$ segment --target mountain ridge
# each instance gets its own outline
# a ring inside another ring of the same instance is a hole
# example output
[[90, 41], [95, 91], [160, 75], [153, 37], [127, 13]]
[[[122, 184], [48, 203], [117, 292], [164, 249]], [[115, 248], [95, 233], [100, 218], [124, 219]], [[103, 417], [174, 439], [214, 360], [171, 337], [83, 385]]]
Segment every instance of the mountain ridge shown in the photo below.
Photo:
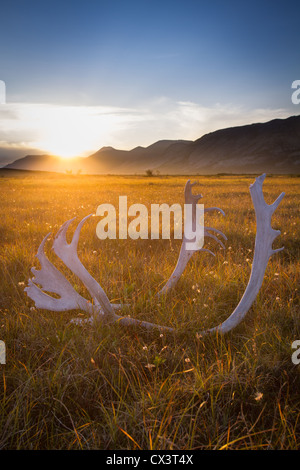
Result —
[[130, 150], [122, 150], [107, 146], [84, 158], [80, 157], [64, 160], [57, 156], [45, 155], [28, 155], [9, 164], [3, 168], [65, 172], [70, 171], [91, 174], [144, 174], [147, 169], [163, 174], [188, 174], [244, 173], [266, 172], [271, 173], [300, 173], [300, 116], [291, 116], [285, 119], [274, 119], [265, 123], [257, 123], [221, 129], [208, 133], [193, 141], [180, 139], [176, 140], [160, 140], [146, 147], [138, 146]]

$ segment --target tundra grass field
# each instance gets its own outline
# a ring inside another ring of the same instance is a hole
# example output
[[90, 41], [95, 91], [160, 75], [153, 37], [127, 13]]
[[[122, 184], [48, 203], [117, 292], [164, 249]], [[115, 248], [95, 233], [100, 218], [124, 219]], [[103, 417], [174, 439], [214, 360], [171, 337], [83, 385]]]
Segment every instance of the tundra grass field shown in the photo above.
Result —
[[[133, 450], [300, 449], [300, 366], [292, 362], [292, 343], [300, 338], [299, 286], [300, 181], [297, 177], [267, 176], [263, 187], [266, 203], [272, 203], [283, 190], [287, 194], [273, 216], [273, 227], [282, 231], [274, 243], [274, 249], [285, 245], [285, 250], [271, 257], [262, 287], [244, 322], [225, 336], [215, 334], [201, 339], [195, 333], [216, 325], [229, 316], [239, 301], [249, 280], [255, 240], [255, 215], [248, 187], [256, 176], [234, 176], [190, 177], [200, 183], [195, 191], [203, 194], [202, 204], [221, 207], [227, 214], [209, 213], [204, 216], [207, 224], [224, 232], [228, 238], [225, 251], [212, 239], [203, 245], [216, 253], [215, 257], [208, 253], [196, 253], [173, 291], [158, 301], [154, 296], [170, 275], [176, 263], [181, 240], [99, 240], [96, 235], [97, 217], [89, 219], [83, 228], [78, 249], [80, 259], [106, 292], [111, 301], [129, 303], [123, 314], [175, 328], [177, 333], [164, 333], [117, 325], [85, 324], [79, 327], [70, 321], [75, 317], [86, 318], [80, 310], [60, 313], [37, 309], [24, 292], [32, 266], [40, 267], [35, 254], [44, 236], [51, 231], [52, 235], [46, 245], [46, 254], [65, 274], [79, 293], [89, 298], [84, 286], [58, 260], [51, 249], [51, 240], [63, 222], [76, 216], [78, 220], [95, 211], [101, 203], [113, 203], [117, 208], [119, 195], [128, 195], [128, 204], [142, 203], [149, 207], [151, 203], [184, 203], [183, 192], [187, 177], [155, 177], [79, 176], [7, 171], [0, 171], [1, 202], [0, 245], [1, 281], [0, 339], [6, 344], [6, 364], [0, 365], [0, 449], [120, 449]], [[75, 221], [69, 229], [70, 235], [76, 225]]]

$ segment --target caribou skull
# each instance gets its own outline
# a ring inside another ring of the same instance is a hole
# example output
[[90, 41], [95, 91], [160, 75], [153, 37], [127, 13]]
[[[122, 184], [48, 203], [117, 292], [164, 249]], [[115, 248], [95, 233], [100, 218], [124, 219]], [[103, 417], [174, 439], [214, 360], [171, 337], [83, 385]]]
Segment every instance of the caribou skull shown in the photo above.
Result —
[[[111, 304], [106, 294], [100, 285], [89, 273], [78, 258], [77, 249], [80, 232], [83, 225], [91, 215], [87, 215], [78, 225], [74, 233], [71, 243], [66, 242], [66, 232], [73, 219], [64, 223], [58, 232], [53, 243], [54, 252], [73, 273], [81, 280], [88, 290], [94, 302], [92, 303], [77, 293], [70, 283], [58, 269], [49, 261], [44, 252], [44, 247], [50, 233], [45, 236], [38, 250], [37, 256], [41, 265], [41, 270], [32, 269], [34, 276], [29, 282], [25, 290], [27, 294], [35, 303], [35, 307], [55, 311], [64, 311], [76, 309], [80, 309], [89, 314], [91, 322], [98, 318], [110, 322], [118, 322], [123, 325], [137, 325], [147, 328], [157, 328], [167, 331], [174, 331], [170, 327], [158, 325], [129, 317], [117, 315], [115, 311], [123, 305]], [[274, 230], [271, 226], [271, 217], [283, 198], [284, 192], [279, 196], [273, 204], [269, 205], [264, 201], [262, 186], [266, 175], [264, 174], [257, 178], [250, 187], [250, 191], [256, 215], [256, 234], [254, 256], [250, 278], [245, 291], [238, 305], [231, 315], [221, 324], [200, 334], [202, 336], [207, 333], [217, 331], [223, 334], [231, 330], [241, 322], [254, 301], [261, 287], [268, 262], [271, 255], [282, 250], [284, 248], [273, 249], [272, 244], [276, 237], [280, 234], [280, 230]], [[187, 250], [186, 245], [186, 239], [184, 236], [176, 266], [165, 286], [159, 291], [158, 296], [165, 295], [177, 282], [195, 251], [211, 251], [202, 248], [198, 250]], [[195, 183], [191, 184], [189, 179], [185, 187], [185, 203], [196, 205], [202, 195], [192, 195], [192, 188]], [[204, 235], [214, 239], [224, 248], [223, 243], [212, 232], [219, 234], [226, 240], [226, 236], [218, 230], [211, 227], [204, 227]], [[225, 214], [220, 208], [205, 208], [205, 212], [215, 210]], [[47, 294], [42, 290], [59, 295], [61, 298], [55, 298]]]

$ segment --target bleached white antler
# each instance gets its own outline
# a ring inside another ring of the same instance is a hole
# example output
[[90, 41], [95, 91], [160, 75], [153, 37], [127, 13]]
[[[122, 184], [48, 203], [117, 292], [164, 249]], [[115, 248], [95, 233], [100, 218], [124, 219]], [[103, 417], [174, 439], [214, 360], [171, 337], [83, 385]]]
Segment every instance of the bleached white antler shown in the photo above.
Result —
[[[177, 263], [174, 270], [166, 283], [163, 288], [159, 291], [157, 295], [160, 296], [166, 293], [175, 286], [185, 269], [189, 261], [195, 252], [199, 251], [202, 252], [207, 252], [215, 256], [213, 252], [209, 250], [204, 248], [196, 249], [187, 249], [187, 245], [188, 241], [184, 234], [178, 259]], [[203, 196], [200, 194], [194, 195], [192, 192], [192, 187], [196, 185], [198, 182], [191, 183], [189, 179], [186, 184], [184, 192], [185, 198], [185, 204], [192, 204], [192, 223], [194, 227], [196, 223], [196, 206], [198, 202]], [[224, 248], [225, 248], [224, 244], [214, 235], [209, 232], [212, 231], [221, 235], [226, 241], [227, 238], [222, 232], [214, 228], [204, 226], [204, 236], [212, 238], [220, 244]], [[221, 214], [225, 215], [224, 211], [217, 207], [212, 207], [210, 208], [205, 208], [203, 213], [216, 210], [220, 212]]]
[[[79, 259], [77, 253], [77, 248], [80, 232], [84, 222], [91, 216], [86, 216], [78, 225], [75, 231], [72, 241], [69, 245], [66, 240], [66, 231], [73, 219], [65, 223], [59, 230], [53, 243], [53, 248], [55, 252], [62, 260], [67, 267], [84, 283], [94, 300], [94, 305], [76, 292], [69, 282], [57, 268], [49, 261], [44, 252], [44, 247], [50, 233], [44, 238], [38, 250], [37, 256], [41, 265], [41, 270], [32, 269], [34, 277], [28, 281], [29, 286], [24, 289], [29, 297], [34, 301], [37, 308], [41, 308], [53, 311], [63, 311], [77, 309], [81, 309], [95, 318], [110, 322], [119, 322], [123, 325], [137, 325], [146, 328], [156, 328], [167, 331], [172, 331], [172, 328], [162, 326], [128, 317], [123, 317], [115, 314], [114, 310], [107, 297], [104, 291], [94, 278], [90, 275]], [[58, 299], [46, 294], [43, 290], [61, 296]], [[38, 283], [42, 288], [37, 287]]]
[[238, 305], [231, 315], [221, 324], [201, 334], [216, 331], [223, 334], [235, 328], [244, 318], [255, 299], [261, 287], [268, 262], [270, 257], [275, 253], [282, 251], [284, 247], [274, 250], [272, 244], [276, 237], [280, 235], [280, 230], [274, 230], [271, 226], [271, 218], [285, 194], [284, 192], [280, 194], [273, 204], [269, 205], [265, 202], [263, 194], [262, 187], [266, 174], [257, 177], [254, 183], [250, 187], [250, 191], [256, 215], [256, 234], [254, 256], [250, 278], [247, 287]]
[[[54, 311], [65, 311], [79, 308], [86, 311], [91, 314], [92, 312], [92, 305], [85, 299], [77, 293], [67, 279], [63, 275], [49, 260], [45, 255], [44, 248], [46, 242], [50, 235], [50, 233], [45, 236], [39, 248], [37, 254], [41, 267], [40, 271], [33, 268], [31, 270], [34, 275], [34, 277], [28, 281], [28, 286], [24, 289], [29, 297], [35, 301], [36, 307]], [[55, 298], [42, 291], [36, 284], [39, 284], [45, 291], [59, 295], [61, 298]]]

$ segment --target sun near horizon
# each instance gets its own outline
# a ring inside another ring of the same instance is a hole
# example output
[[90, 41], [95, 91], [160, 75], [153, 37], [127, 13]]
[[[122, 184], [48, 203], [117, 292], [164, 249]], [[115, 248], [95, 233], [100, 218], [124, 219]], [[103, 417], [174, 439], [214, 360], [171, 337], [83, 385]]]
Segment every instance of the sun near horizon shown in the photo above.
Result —
[[[70, 159], [78, 157], [86, 157], [101, 148], [113, 129], [114, 125], [109, 119], [97, 118], [97, 110], [82, 106], [63, 106], [39, 105], [39, 124], [37, 140], [34, 143], [34, 147], [50, 155], [57, 156], [63, 159]], [[28, 107], [27, 112], [27, 119], [32, 122], [35, 118], [37, 109]]]

